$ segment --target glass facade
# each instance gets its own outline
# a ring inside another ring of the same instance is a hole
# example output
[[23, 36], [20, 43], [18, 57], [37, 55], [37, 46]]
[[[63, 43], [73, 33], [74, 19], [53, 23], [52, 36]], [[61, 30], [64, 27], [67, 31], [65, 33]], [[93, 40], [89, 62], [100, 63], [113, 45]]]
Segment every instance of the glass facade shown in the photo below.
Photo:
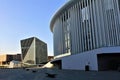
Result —
[[22, 56], [22, 62], [25, 63], [34, 64], [38, 64], [42, 63], [47, 62], [47, 44], [34, 37], [30, 38], [24, 40], [21, 40], [21, 44]]
[[120, 46], [120, 7], [120, 1], [118, 0], [74, 0], [70, 1], [59, 10], [53, 18], [53, 19], [51, 22], [51, 29], [53, 33], [54, 37], [54, 52], [55, 56], [68, 53], [75, 54], [91, 50], [103, 47], [105, 47]]

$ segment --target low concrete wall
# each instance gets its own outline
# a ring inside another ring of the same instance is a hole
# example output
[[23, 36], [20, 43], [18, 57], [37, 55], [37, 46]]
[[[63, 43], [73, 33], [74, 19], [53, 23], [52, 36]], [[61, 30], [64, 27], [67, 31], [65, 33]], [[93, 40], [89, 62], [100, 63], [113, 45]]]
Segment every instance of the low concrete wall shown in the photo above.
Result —
[[62, 59], [62, 69], [72, 69], [81, 70], [85, 70], [85, 66], [88, 65], [89, 66], [89, 70], [98, 70], [97, 62], [97, 58], [96, 54], [95, 54], [91, 52], [84, 52], [86, 53], [82, 53], [70, 56], [66, 57]]
[[84, 52], [82, 53], [77, 54], [68, 56], [63, 58], [62, 59], [62, 69], [72, 69], [76, 70], [74, 69], [79, 70], [85, 70], [85, 66], [88, 65], [89, 66], [89, 70], [93, 70], [98, 71], [98, 67], [97, 54], [99, 54], [104, 53], [102, 54], [107, 53], [116, 53], [120, 52], [120, 47], [119, 46], [117, 47], [106, 47], [93, 50]]

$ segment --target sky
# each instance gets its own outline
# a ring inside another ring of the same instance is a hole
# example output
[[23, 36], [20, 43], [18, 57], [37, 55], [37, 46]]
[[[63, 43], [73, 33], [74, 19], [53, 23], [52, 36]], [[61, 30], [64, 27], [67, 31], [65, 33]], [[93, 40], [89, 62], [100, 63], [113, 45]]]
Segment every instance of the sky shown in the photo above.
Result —
[[50, 30], [50, 22], [53, 16], [58, 9], [68, 1], [66, 0], [0, 0], [0, 54], [5, 53], [21, 53], [20, 40], [25, 39], [31, 37], [36, 37], [45, 42], [46, 44], [47, 42], [48, 50], [48, 55], [53, 55], [53, 35], [51, 31]]

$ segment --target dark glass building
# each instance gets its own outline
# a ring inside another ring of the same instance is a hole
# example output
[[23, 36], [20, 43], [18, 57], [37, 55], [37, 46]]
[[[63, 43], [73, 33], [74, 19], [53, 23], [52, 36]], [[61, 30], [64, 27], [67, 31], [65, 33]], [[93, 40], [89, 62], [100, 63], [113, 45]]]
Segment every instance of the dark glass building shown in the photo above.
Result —
[[47, 44], [35, 37], [32, 37], [27, 39], [21, 40], [21, 44], [22, 56], [22, 62], [25, 63], [34, 64], [38, 64], [47, 62]]

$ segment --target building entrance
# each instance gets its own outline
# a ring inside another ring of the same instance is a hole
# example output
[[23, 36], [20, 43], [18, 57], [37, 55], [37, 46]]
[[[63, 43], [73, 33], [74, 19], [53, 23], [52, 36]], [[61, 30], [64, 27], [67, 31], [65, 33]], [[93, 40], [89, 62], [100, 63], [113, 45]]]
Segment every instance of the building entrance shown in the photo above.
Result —
[[62, 69], [62, 64], [61, 60], [58, 60], [50, 62], [54, 65], [54, 68], [61, 69]]
[[120, 66], [120, 53], [102, 53], [104, 54], [99, 54], [97, 55], [98, 65], [98, 69], [99, 71], [112, 70], [118, 70], [118, 69]]

